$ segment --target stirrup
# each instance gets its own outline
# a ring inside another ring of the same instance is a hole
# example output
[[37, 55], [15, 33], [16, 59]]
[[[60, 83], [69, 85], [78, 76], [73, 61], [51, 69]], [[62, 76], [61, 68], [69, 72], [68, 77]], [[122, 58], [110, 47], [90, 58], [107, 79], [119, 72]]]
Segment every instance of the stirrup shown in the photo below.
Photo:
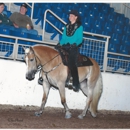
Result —
[[68, 82], [67, 81], [67, 86], [70, 88], [72, 88], [73, 84], [73, 78], [71, 76]]
[[73, 78], [71, 76], [70, 79], [69, 78], [66, 82], [66, 86], [71, 89], [72, 89], [73, 82]]
[[41, 76], [38, 80], [38, 83], [41, 85], [43, 85], [43, 78]]

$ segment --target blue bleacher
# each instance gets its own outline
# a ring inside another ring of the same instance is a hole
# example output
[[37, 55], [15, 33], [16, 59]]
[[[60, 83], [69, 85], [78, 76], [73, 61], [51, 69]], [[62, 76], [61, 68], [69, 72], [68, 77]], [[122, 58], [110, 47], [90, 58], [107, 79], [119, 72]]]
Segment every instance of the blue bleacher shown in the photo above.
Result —
[[[82, 23], [84, 31], [89, 32], [100, 34], [107, 35], [111, 37], [109, 41], [108, 50], [109, 52], [113, 52], [123, 54], [130, 55], [130, 28], [129, 19], [122, 14], [118, 13], [115, 12], [113, 7], [112, 9], [109, 4], [101, 3], [35, 3], [34, 6], [33, 19], [36, 19], [35, 24], [37, 25], [40, 21], [41, 23], [41, 29], [43, 28], [44, 14], [47, 9], [53, 10], [52, 11], [66, 22], [68, 23], [68, 12], [73, 9], [74, 9], [78, 10], [81, 16]], [[42, 36], [40, 35], [35, 35], [24, 33], [22, 33], [16, 29], [16, 30], [13, 31], [8, 28], [4, 27], [0, 27], [0, 34], [4, 34], [9, 35], [16, 36], [24, 38], [28, 38], [36, 40], [42, 40]], [[55, 17], [50, 14], [47, 14], [47, 19], [53, 23], [53, 24], [63, 32], [62, 28], [64, 25], [57, 21]], [[46, 22], [45, 31], [53, 34], [50, 38], [52, 41], [58, 33], [59, 35], [59, 32], [57, 31]], [[82, 45], [89, 49], [86, 50], [92, 55], [88, 55], [94, 57], [95, 57], [97, 61], [101, 59], [102, 58], [96, 57], [96, 51], [93, 50], [93, 54], [92, 49], [89, 45], [88, 41], [85, 41], [86, 45]], [[32, 45], [32, 42], [20, 41], [18, 42], [22, 44]], [[118, 62], [115, 65], [119, 67], [114, 68], [114, 71], [118, 70], [122, 63]], [[2, 38], [0, 38], [0, 40], [6, 41], [10, 41], [10, 39]], [[9, 17], [12, 13], [6, 9], [6, 12]], [[128, 69], [126, 69], [126, 71], [130, 71], [129, 62], [128, 64]], [[31, 9], [28, 10], [28, 15], [30, 16]], [[14, 3], [19, 6], [22, 4], [20, 3]], [[61, 33], [58, 38], [61, 39]], [[22, 48], [19, 48], [20, 51], [22, 51]], [[116, 58], [113, 56], [111, 55], [112, 58]], [[86, 51], [82, 53], [86, 54]], [[7, 47], [5, 50], [9, 49]], [[117, 58], [122, 58], [120, 57], [115, 57]], [[96, 40], [96, 37], [92, 37], [95, 38]]]

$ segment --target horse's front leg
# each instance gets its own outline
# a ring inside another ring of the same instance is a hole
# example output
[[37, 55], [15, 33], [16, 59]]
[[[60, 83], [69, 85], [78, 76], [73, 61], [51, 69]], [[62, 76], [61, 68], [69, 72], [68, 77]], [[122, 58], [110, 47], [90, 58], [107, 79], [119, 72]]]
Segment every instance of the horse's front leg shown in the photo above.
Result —
[[72, 116], [71, 112], [70, 112], [68, 107], [66, 103], [65, 91], [65, 87], [61, 87], [65, 85], [63, 84], [59, 84], [59, 91], [61, 99], [61, 102], [64, 107], [65, 111], [65, 118], [67, 119], [71, 118], [71, 114]]
[[48, 84], [48, 83], [44, 81], [43, 84], [43, 91], [44, 91], [41, 105], [40, 109], [37, 113], [36, 111], [35, 114], [36, 116], [40, 116], [43, 112], [47, 99], [49, 92], [50, 88], [50, 84]]

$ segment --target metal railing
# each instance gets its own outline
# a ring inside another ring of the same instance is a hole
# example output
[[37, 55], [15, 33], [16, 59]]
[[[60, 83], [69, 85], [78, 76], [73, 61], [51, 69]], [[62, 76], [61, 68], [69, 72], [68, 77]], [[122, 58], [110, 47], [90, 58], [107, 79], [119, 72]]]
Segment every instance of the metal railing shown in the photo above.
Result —
[[[97, 61], [100, 67], [101, 71], [106, 72], [110, 72], [126, 74], [130, 74], [130, 56], [116, 53], [110, 52], [108, 52], [109, 40], [110, 36], [100, 35], [92, 33], [87, 32], [83, 32], [84, 34], [84, 41], [82, 45], [79, 49], [80, 53], [93, 58]], [[6, 45], [8, 46], [7, 49], [10, 44], [12, 53], [8, 56], [4, 53], [9, 53], [9, 49], [8, 50], [8, 52], [7, 51], [5, 48], [5, 50], [0, 46], [0, 57], [2, 58], [6, 58], [16, 60], [23, 60], [24, 53], [22, 49], [22, 46], [28, 47], [36, 44], [45, 44], [50, 46], [50, 45], [54, 46], [56, 43], [54, 40], [46, 42], [45, 32], [46, 22], [48, 22], [48, 24], [54, 28], [61, 34], [62, 34], [62, 30], [58, 29], [58, 27], [54, 26], [54, 24], [50, 21], [47, 18], [48, 12], [50, 13], [59, 20], [59, 22], [66, 24], [62, 19], [53, 12], [50, 10], [46, 10], [45, 13], [44, 17], [43, 32], [43, 41], [41, 41], [30, 39], [23, 38], [10, 36], [0, 34], [0, 38], [1, 37], [9, 38], [14, 40], [14, 42], [6, 41], [0, 41], [0, 45]]]

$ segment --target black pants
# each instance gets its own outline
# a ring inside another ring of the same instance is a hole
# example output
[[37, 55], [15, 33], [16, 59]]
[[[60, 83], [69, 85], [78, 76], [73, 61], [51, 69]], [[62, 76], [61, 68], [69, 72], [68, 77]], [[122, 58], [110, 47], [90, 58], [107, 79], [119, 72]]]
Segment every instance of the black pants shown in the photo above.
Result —
[[69, 52], [68, 59], [68, 66], [71, 72], [71, 76], [73, 77], [73, 86], [75, 86], [78, 90], [79, 88], [79, 79], [77, 65], [77, 61], [78, 51], [78, 47], [73, 45], [71, 45], [69, 50], [68, 48], [68, 54]]

